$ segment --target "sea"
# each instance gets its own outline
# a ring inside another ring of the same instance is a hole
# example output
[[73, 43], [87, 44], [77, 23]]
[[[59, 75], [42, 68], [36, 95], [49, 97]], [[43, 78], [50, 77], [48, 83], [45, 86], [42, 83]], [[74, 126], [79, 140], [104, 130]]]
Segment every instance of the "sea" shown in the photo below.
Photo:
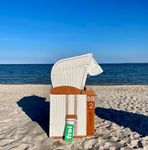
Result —
[[[100, 75], [94, 76], [95, 77], [89, 76], [87, 79], [87, 84], [92, 85], [138, 85], [136, 84], [147, 85], [148, 83], [148, 63], [133, 63], [135, 64], [129, 63], [130, 64], [125, 63], [127, 64], [102, 64], [100, 65], [102, 68], [104, 72]], [[4, 65], [0, 65], [0, 84], [51, 84], [51, 80], [50, 75], [53, 64], [32, 64], [8, 65], [2, 64]]]

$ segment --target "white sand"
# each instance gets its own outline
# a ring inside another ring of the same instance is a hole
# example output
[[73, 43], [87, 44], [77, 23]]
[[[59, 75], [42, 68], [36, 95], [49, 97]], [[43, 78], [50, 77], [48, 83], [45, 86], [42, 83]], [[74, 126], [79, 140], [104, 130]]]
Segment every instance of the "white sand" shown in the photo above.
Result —
[[44, 85], [0, 85], [0, 150], [45, 150], [56, 149], [75, 150], [82, 149], [80, 150], [89, 149], [112, 150], [119, 149], [123, 150], [142, 149], [148, 150], [148, 86], [136, 85], [138, 86], [88, 86], [89, 89], [95, 90], [97, 94], [96, 101], [95, 131], [95, 136], [81, 139], [76, 139], [71, 143], [65, 143], [63, 140], [51, 139], [47, 136], [48, 130], [48, 115], [49, 111], [48, 108], [49, 94], [50, 86]]

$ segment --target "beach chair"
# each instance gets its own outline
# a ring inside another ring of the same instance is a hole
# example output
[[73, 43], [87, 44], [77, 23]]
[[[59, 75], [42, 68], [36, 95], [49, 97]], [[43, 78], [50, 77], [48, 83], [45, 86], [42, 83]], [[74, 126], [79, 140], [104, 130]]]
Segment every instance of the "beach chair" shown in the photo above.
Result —
[[[85, 54], [87, 55], [83, 55], [75, 57], [59, 60], [53, 67], [51, 73], [51, 77], [52, 87], [50, 93], [50, 115], [49, 132], [49, 136], [52, 137], [57, 138], [61, 138], [63, 137], [65, 132], [65, 137], [67, 134], [67, 141], [69, 137], [70, 139], [70, 134], [72, 134], [71, 136], [77, 137], [92, 136], [94, 135], [94, 105], [95, 91], [85, 90], [84, 89], [86, 81], [87, 75], [94, 76], [104, 72], [94, 59], [92, 54]], [[68, 125], [70, 126], [65, 126]], [[69, 129], [72, 128], [71, 130]]]

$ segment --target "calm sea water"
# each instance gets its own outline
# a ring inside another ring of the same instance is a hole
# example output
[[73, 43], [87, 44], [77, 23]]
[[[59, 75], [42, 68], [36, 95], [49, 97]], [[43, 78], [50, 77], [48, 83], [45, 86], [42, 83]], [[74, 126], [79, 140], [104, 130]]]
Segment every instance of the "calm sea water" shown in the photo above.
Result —
[[[104, 71], [101, 75], [93, 77], [88, 77], [87, 82], [87, 84], [93, 84], [91, 85], [100, 84], [148, 84], [148, 63], [146, 64], [102, 64], [101, 67], [102, 67]], [[52, 65], [0, 65], [0, 84], [51, 84], [50, 75]]]

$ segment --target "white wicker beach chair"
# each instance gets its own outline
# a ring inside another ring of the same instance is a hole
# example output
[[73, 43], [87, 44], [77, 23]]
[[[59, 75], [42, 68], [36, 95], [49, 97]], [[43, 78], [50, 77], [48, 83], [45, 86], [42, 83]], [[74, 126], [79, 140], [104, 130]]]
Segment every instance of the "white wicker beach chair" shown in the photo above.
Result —
[[53, 67], [51, 73], [52, 88], [50, 92], [50, 115], [49, 132], [49, 136], [54, 138], [56, 137], [60, 138], [63, 137], [65, 129], [66, 120], [70, 120], [70, 119], [74, 120], [74, 131], [73, 136], [75, 137], [79, 137], [90, 136], [94, 135], [94, 100], [95, 92], [93, 91], [88, 90], [84, 90], [84, 88], [87, 76], [88, 75], [94, 76], [104, 72], [94, 59], [92, 55], [93, 54], [85, 54], [87, 55], [83, 55], [66, 59], [63, 59], [57, 62]]

